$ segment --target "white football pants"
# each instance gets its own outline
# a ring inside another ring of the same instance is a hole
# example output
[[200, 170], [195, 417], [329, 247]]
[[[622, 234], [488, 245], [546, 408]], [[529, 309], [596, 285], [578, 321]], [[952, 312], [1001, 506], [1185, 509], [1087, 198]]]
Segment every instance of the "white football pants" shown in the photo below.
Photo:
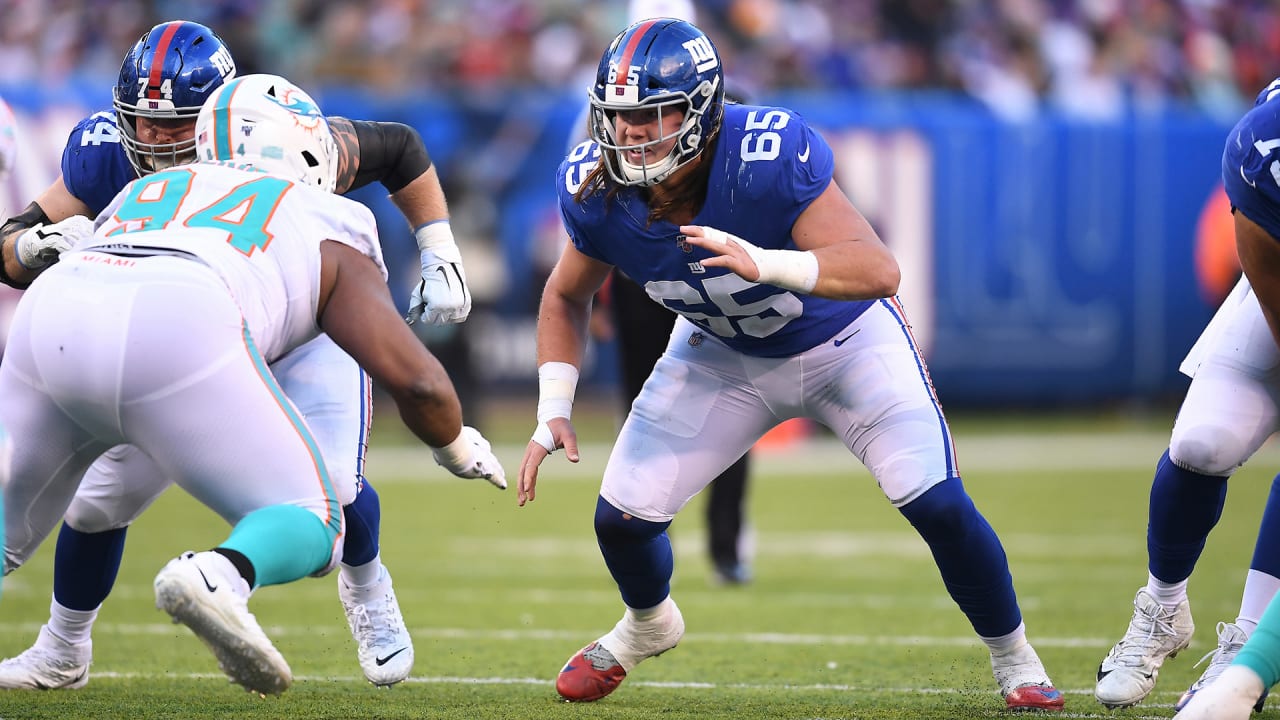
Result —
[[127, 443], [137, 450], [113, 453], [113, 459], [151, 469], [152, 473], [107, 475], [115, 492], [107, 501], [139, 511], [158, 494], [156, 477], [170, 478], [232, 525], [262, 506], [289, 504], [305, 508], [342, 534], [341, 504], [315, 440], [296, 407], [286, 398], [249, 338], [236, 304], [214, 272], [196, 261], [167, 257], [127, 258], [87, 252], [73, 256], [46, 271], [19, 302], [0, 370], [0, 421], [13, 437], [12, 479], [5, 492], [6, 572], [22, 564], [63, 517], [87, 468], [110, 447]]
[[832, 339], [801, 354], [786, 358], [758, 358], [734, 351], [683, 318], [678, 319], [665, 352], [636, 399], [616, 441], [604, 474], [601, 495], [618, 509], [650, 522], [667, 522], [697, 494], [775, 425], [795, 417], [808, 417], [830, 428], [868, 469], [895, 508], [907, 504], [938, 483], [958, 475], [953, 441], [921, 356], [897, 298], [879, 301]]

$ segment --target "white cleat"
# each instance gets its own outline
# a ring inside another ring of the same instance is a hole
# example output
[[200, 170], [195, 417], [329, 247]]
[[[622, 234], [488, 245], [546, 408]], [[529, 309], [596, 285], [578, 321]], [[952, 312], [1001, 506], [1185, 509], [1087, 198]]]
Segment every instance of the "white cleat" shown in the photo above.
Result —
[[54, 635], [45, 624], [40, 630], [37, 640], [30, 648], [18, 655], [0, 662], [0, 689], [27, 689], [42, 690], [83, 688], [87, 683], [92, 654], [92, 643], [70, 644]]
[[357, 645], [359, 663], [366, 678], [374, 685], [384, 687], [403, 681], [409, 676], [414, 662], [414, 650], [412, 640], [404, 621], [392, 585], [392, 580], [386, 568], [381, 567], [378, 583], [369, 588], [352, 588], [346, 584], [339, 573], [339, 594], [352, 635]]
[[1252, 669], [1241, 665], [1231, 665], [1224, 670], [1215, 681], [1196, 692], [1182, 709], [1174, 716], [1174, 720], [1247, 720], [1265, 689], [1261, 679]]
[[1188, 604], [1185, 600], [1172, 610], [1164, 608], [1143, 587], [1135, 595], [1133, 616], [1125, 635], [1111, 650], [1099, 666], [1094, 697], [1103, 705], [1112, 709], [1132, 706], [1143, 700], [1154, 688], [1159, 670], [1166, 659], [1171, 658], [1189, 645], [1195, 628]]
[[221, 669], [232, 681], [250, 691], [264, 696], [281, 694], [292, 685], [292, 673], [284, 658], [273, 645], [247, 607], [249, 587], [226, 558], [213, 552], [186, 553], [166, 564], [155, 578], [154, 584], [157, 607], [167, 612], [175, 622], [188, 626], [213, 652]]
[[[1209, 666], [1174, 705], [1175, 712], [1182, 710], [1196, 694], [1213, 682], [1223, 673], [1243, 647], [1248, 638], [1242, 629], [1233, 623], [1219, 622], [1217, 626], [1218, 643], [1216, 648], [1201, 659], [1197, 666], [1206, 660], [1210, 660]], [[1254, 707], [1254, 712], [1262, 712], [1267, 693], [1264, 691]]]

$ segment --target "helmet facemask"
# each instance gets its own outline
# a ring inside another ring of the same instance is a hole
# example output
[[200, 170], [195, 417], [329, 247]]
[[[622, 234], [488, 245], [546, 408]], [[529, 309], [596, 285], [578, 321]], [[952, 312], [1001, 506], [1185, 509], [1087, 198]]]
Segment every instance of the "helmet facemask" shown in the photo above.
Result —
[[[594, 94], [590, 94], [591, 110], [589, 134], [601, 147], [607, 169], [614, 181], [626, 186], [651, 186], [661, 182], [677, 170], [698, 157], [705, 145], [703, 116], [710, 108], [719, 80], [718, 76], [713, 80], [703, 81], [692, 95], [681, 92], [659, 97], [640, 104], [599, 101]], [[616, 136], [615, 117], [620, 112], [646, 112], [653, 112], [661, 135], [655, 139], [639, 144], [630, 144]], [[649, 158], [649, 151], [673, 138], [677, 139], [669, 152], [660, 158]], [[661, 129], [666, 128], [670, 113], [682, 114], [683, 120], [674, 132], [661, 134]], [[630, 152], [645, 150], [645, 159], [639, 164], [629, 162], [627, 158]]]
[[[143, 108], [131, 105], [117, 98], [114, 102], [121, 142], [134, 169], [141, 176], [195, 161], [195, 149], [194, 126], [200, 108], [174, 108], [172, 103], [166, 100], [139, 100], [138, 105], [160, 105], [169, 107]], [[142, 143], [137, 136], [137, 124], [139, 116], [162, 123], [185, 124], [192, 134], [186, 139], [171, 143]]]

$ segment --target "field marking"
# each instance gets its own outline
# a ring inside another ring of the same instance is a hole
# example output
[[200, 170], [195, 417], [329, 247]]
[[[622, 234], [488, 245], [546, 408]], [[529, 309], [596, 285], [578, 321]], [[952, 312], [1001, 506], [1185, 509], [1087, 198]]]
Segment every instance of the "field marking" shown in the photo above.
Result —
[[[630, 680], [627, 687], [643, 687], [667, 689], [787, 691], [792, 692], [808, 692], [821, 691], [859, 693], [874, 695], [975, 695], [985, 692], [976, 688], [934, 687], [888, 687], [825, 683], [807, 684], [773, 683], [728, 683]], [[404, 680], [404, 684], [441, 685], [521, 685], [549, 687], [554, 685], [554, 680], [546, 678], [474, 677], [456, 676], [412, 676]], [[225, 676], [219, 673], [149, 673], [125, 671], [93, 671], [90, 675], [91, 680], [157, 680], [161, 679], [226, 680]], [[363, 676], [345, 675], [339, 676], [295, 675], [295, 681], [332, 683], [337, 682], [366, 684]], [[1114, 714], [1100, 710], [1096, 713], [1054, 713], [1054, 718], [1114, 718]], [[1065, 695], [1093, 696], [1093, 687], [1060, 689]], [[1143, 708], [1171, 709], [1174, 703], [1143, 703]], [[1161, 718], [1166, 716], [1125, 715], [1134, 720]], [[1177, 695], [1181, 693], [1170, 691], [1164, 692], [1156, 691], [1152, 695]]]
[[[879, 635], [756, 632], [738, 633], [692, 632], [684, 634], [682, 643], [758, 644], [808, 646], [828, 645], [847, 646], [977, 647], [982, 643], [974, 636]], [[409, 627], [411, 634], [417, 639], [477, 640], [581, 642], [599, 630], [570, 630], [504, 629], [480, 630], [463, 628]], [[183, 635], [186, 629], [173, 623], [128, 623], [100, 622], [94, 625], [98, 637], [105, 635]], [[1036, 637], [1033, 644], [1042, 648], [1109, 648], [1113, 641], [1101, 638], [1060, 637]], [[315, 628], [310, 626], [267, 625], [264, 630], [273, 637], [314, 636]], [[2, 622], [0, 626], [0, 635], [24, 635], [38, 633], [42, 623], [20, 622]]]
[[[958, 461], [962, 474], [1035, 470], [1138, 470], [1153, 471], [1170, 438], [1168, 431], [1122, 430], [1098, 432], [1052, 431], [1041, 433], [958, 435], [956, 439]], [[864, 475], [868, 473], [841, 443], [828, 436], [802, 441], [788, 448], [759, 451], [752, 454], [753, 471], [768, 474], [793, 474], [799, 472], [830, 473], [833, 468], [847, 467], [851, 474]], [[428, 447], [406, 446], [371, 446], [368, 456], [369, 475], [380, 482], [458, 481], [444, 472], [423, 473], [423, 467], [435, 467]], [[581, 462], [574, 464], [565, 460], [562, 453], [555, 454], [542, 468], [556, 478], [598, 481], [612, 444], [592, 443], [580, 446]], [[1280, 441], [1269, 441], [1249, 462], [1253, 465], [1272, 465], [1280, 463]], [[518, 467], [525, 447], [506, 444], [495, 446], [494, 451], [507, 468]]]

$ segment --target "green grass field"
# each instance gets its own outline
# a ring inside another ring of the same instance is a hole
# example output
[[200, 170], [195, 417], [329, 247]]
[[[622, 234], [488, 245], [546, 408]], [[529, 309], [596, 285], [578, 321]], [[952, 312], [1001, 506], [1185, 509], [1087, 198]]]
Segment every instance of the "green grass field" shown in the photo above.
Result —
[[[132, 529], [119, 582], [98, 623], [90, 684], [78, 691], [0, 693], [0, 718], [291, 718], [610, 718], [966, 719], [1004, 716], [985, 651], [946, 594], [926, 548], [854, 459], [820, 438], [784, 452], [757, 454], [750, 506], [756, 546], [756, 582], [741, 588], [713, 588], [704, 556], [700, 498], [673, 524], [677, 561], [674, 591], [688, 624], [680, 648], [640, 665], [613, 696], [592, 705], [558, 703], [551, 682], [570, 654], [611, 627], [622, 609], [595, 545], [590, 522], [611, 423], [606, 414], [592, 423], [580, 467], [557, 455], [545, 466], [536, 503], [518, 510], [513, 492], [452, 478], [434, 465], [427, 450], [401, 445], [393, 416], [382, 416], [368, 470], [383, 500], [383, 552], [417, 648], [413, 678], [388, 690], [374, 689], [361, 676], [331, 576], [257, 591], [250, 606], [291, 664], [297, 684], [280, 698], [260, 699], [229, 685], [202, 644], [155, 608], [150, 584], [157, 569], [182, 550], [210, 548], [226, 535], [223, 523], [177, 490], [169, 493]], [[1180, 692], [1200, 673], [1194, 662], [1213, 646], [1215, 622], [1234, 618], [1262, 504], [1280, 453], [1269, 447], [1235, 479], [1228, 506], [1193, 579], [1191, 597], [1199, 631], [1191, 649], [1166, 665], [1155, 693], [1138, 708], [1108, 713], [1091, 698], [1097, 663], [1127, 625], [1134, 591], [1145, 581], [1146, 499], [1152, 466], [1167, 442], [1166, 417], [1149, 423], [1097, 418], [1044, 420], [1022, 418], [953, 421], [965, 484], [1006, 545], [1031, 639], [1067, 700], [1066, 718], [1165, 718]], [[51, 540], [26, 567], [5, 579], [0, 615], [0, 656], [26, 649], [48, 613], [53, 547]], [[519, 434], [504, 442], [500, 455], [512, 474], [519, 463]]]

